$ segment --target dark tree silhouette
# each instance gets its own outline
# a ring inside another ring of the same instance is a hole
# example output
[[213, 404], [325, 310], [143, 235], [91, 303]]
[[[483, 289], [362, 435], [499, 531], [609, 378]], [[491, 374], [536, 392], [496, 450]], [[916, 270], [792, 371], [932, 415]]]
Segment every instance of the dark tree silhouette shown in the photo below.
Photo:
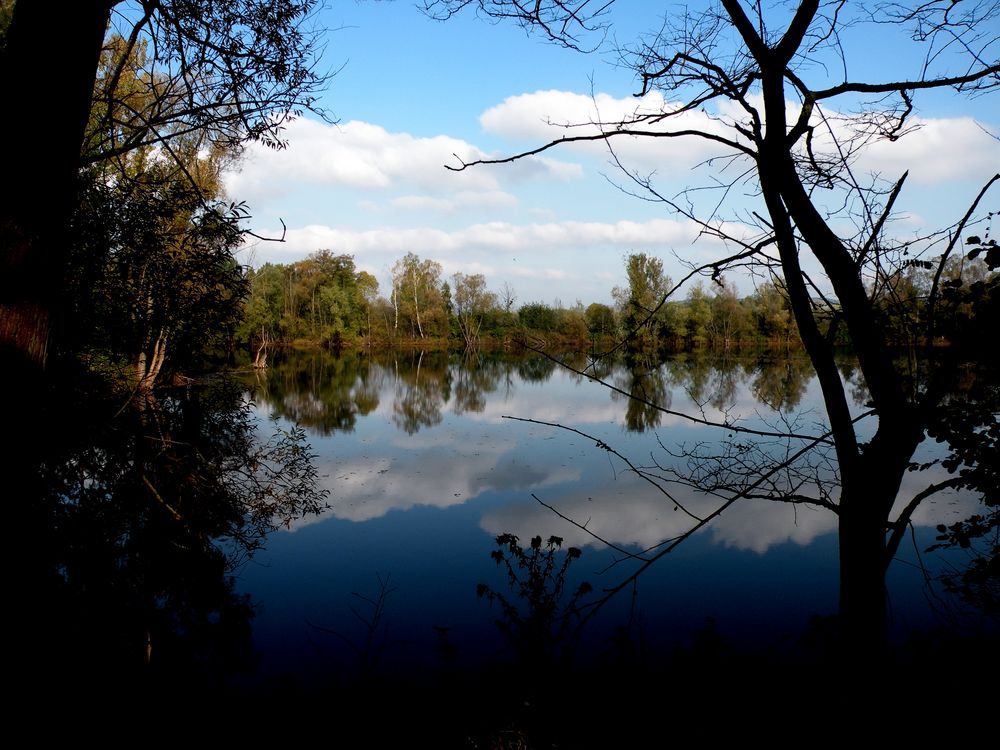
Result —
[[25, 497], [41, 496], [38, 448], [64, 429], [60, 390], [66, 389], [66, 378], [46, 367], [56, 353], [72, 379], [76, 341], [58, 345], [63, 325], [71, 304], [79, 299], [68, 280], [73, 215], [80, 204], [81, 168], [106, 167], [114, 184], [122, 183], [130, 154], [159, 151], [195, 189], [198, 176], [187, 171], [183, 151], [219, 148], [232, 151], [244, 140], [257, 140], [279, 148], [283, 124], [299, 110], [316, 110], [314, 95], [326, 77], [316, 72], [317, 39], [307, 28], [314, 0], [207, 2], [200, 0], [84, 0], [56, 7], [38, 0], [18, 0], [0, 16], [0, 73], [6, 104], [0, 135], [7, 147], [4, 162], [5, 198], [0, 205], [0, 367], [13, 396], [7, 416], [13, 443], [0, 460], [4, 475], [22, 483]]
[[254, 611], [252, 601], [235, 591], [234, 573], [274, 529], [325, 508], [326, 491], [317, 487], [314, 461], [300, 429], [260, 434], [241, 385], [220, 379], [207, 386], [162, 391], [139, 408], [121, 408], [121, 397], [81, 374], [76, 391], [61, 393], [66, 419], [60, 434], [35, 450], [44, 453], [35, 485], [21, 488], [23, 545], [18, 554], [18, 576], [8, 592], [8, 606], [18, 613], [10, 628], [19, 653], [11, 658], [11, 677], [40, 706], [62, 695], [70, 704], [124, 712], [133, 700], [178, 700], [195, 709], [200, 696], [218, 696], [230, 678], [247, 673], [253, 666], [249, 623]]
[[[282, 125], [301, 109], [317, 110], [314, 96], [326, 77], [316, 72], [317, 40], [306, 25], [315, 4], [312, 0], [205, 2], [201, 0], [85, 0], [56, 8], [37, 0], [17, 0], [0, 51], [0, 74], [9, 111], [0, 123], [0, 136], [8, 148], [4, 169], [10, 195], [0, 208], [0, 352], [11, 359], [10, 366], [35, 371], [47, 361], [50, 332], [66, 273], [66, 239], [77, 190], [76, 173], [81, 166], [124, 157], [136, 150], [155, 146], [171, 156], [174, 143], [198, 133], [207, 142], [234, 145], [253, 139], [280, 148]], [[45, 123], [45, 143], [28, 145], [26, 137], [36, 123]], [[118, 62], [102, 70], [99, 65], [106, 43], [121, 48], [112, 58]], [[51, 77], [53, 50], [58, 50], [59, 76]]]
[[513, 597], [508, 596], [484, 583], [477, 584], [477, 595], [500, 607], [501, 615], [495, 622], [513, 649], [519, 666], [533, 670], [546, 671], [557, 665], [568, 666], [578, 632], [577, 626], [581, 617], [580, 603], [593, 589], [589, 583], [583, 581], [572, 593], [567, 587], [567, 573], [572, 562], [580, 557], [581, 550], [571, 546], [561, 555], [562, 538], [551, 535], [544, 543], [541, 536], [532, 537], [527, 548], [521, 545], [517, 536], [507, 533], [496, 537], [497, 548], [490, 556], [504, 572]]
[[[982, 489], [954, 452], [953, 474], [906, 497], [899, 497], [903, 475], [912, 468], [915, 449], [939, 421], [952, 392], [961, 351], [929, 352], [930, 362], [919, 377], [883, 336], [887, 311], [875, 305], [879, 290], [903, 273], [913, 258], [939, 256], [941, 268], [974, 220], [981, 201], [1000, 174], [970, 200], [970, 211], [951, 228], [918, 244], [894, 240], [886, 228], [906, 184], [906, 173], [888, 183], [855, 172], [857, 157], [874, 141], [895, 141], [907, 135], [919, 93], [944, 88], [961, 95], [984, 95], [1000, 87], [1000, 7], [991, 2], [882, 3], [857, 9], [844, 3], [803, 0], [792, 5], [722, 0], [702, 11], [683, 9], [665, 19], [654, 34], [618, 51], [636, 71], [640, 95], [661, 92], [662, 108], [613, 121], [570, 124], [566, 135], [524, 153], [449, 167], [460, 171], [481, 163], [507, 163], [569, 143], [603, 142], [633, 188], [701, 226], [703, 234], [721, 239], [734, 251], [692, 271], [718, 277], [724, 269], [741, 266], [781, 277], [802, 342], [820, 382], [830, 431], [817, 434], [783, 433], [791, 445], [780, 455], [742, 452], [741, 443], [732, 443], [718, 456], [702, 455], [701, 485], [723, 499], [718, 511], [694, 522], [697, 529], [741, 497], [762, 497], [821, 505], [839, 515], [840, 617], [846, 651], [857, 664], [878, 663], [884, 653], [886, 625], [885, 572], [919, 503], [938, 492], [959, 487]], [[675, 199], [658, 191], [652, 176], [628, 168], [615, 151], [615, 143], [634, 138], [698, 140], [718, 151], [704, 166], [718, 167], [710, 204], [694, 189]], [[491, 18], [509, 18], [571, 48], [587, 47], [588, 34], [610, 22], [611, 3], [438, 0], [426, 4], [431, 15], [447, 16], [469, 5]], [[920, 50], [911, 78], [853, 80], [847, 41], [865, 26], [907, 31]], [[865, 413], [855, 414], [835, 357], [834, 341], [841, 330], [850, 338], [869, 399]], [[982, 401], [967, 401], [960, 433], [970, 440], [996, 421]], [[835, 471], [820, 478], [807, 456], [817, 448], [828, 452]], [[722, 214], [728, 198], [738, 194], [752, 206], [743, 213]], [[931, 309], [942, 295], [939, 270], [928, 295]], [[934, 314], [929, 327], [911, 346], [934, 340]], [[749, 230], [739, 237], [724, 220], [738, 221]], [[742, 441], [755, 435], [724, 423]]]

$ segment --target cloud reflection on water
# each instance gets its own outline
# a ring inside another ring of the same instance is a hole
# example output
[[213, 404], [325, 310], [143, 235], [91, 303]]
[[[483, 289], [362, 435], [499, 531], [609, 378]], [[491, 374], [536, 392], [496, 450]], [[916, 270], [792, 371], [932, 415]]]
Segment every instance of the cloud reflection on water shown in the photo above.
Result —
[[319, 522], [331, 516], [339, 519], [362, 522], [381, 517], [393, 511], [403, 511], [419, 506], [446, 508], [465, 503], [491, 491], [506, 493], [525, 493], [534, 489], [579, 481], [581, 471], [563, 466], [534, 465], [518, 461], [513, 440], [490, 445], [484, 441], [463, 443], [454, 439], [420, 447], [410, 445], [407, 451], [398, 450], [391, 456], [358, 456], [352, 459], [324, 463], [321, 469], [327, 476], [323, 483], [331, 490], [331, 509], [322, 516], [304, 519], [298, 526]]
[[[604, 545], [594, 537], [635, 550], [648, 548], [690, 531], [695, 522], [655, 489], [633, 477], [618, 480], [628, 488], [617, 487], [612, 483], [560, 495], [544, 494], [538, 498], [593, 533], [568, 523], [540, 504], [504, 506], [484, 513], [480, 528], [493, 535], [509, 532], [525, 538], [537, 534], [562, 536], [566, 545], [600, 547]], [[823, 535], [837, 531], [837, 516], [831, 511], [821, 508], [762, 500], [742, 500], [735, 503], [700, 532], [719, 545], [763, 554], [776, 545], [787, 543], [807, 546]], [[921, 505], [912, 518], [915, 526], [928, 527], [953, 523], [974, 513], [980, 502], [970, 493], [948, 493]], [[720, 506], [722, 501], [689, 491], [685, 493], [673, 491], [673, 495], [696, 516], [706, 516]], [[904, 483], [896, 511], [900, 510], [910, 496], [940, 476], [910, 475]]]
[[[531, 493], [546, 489], [539, 497], [610, 543], [644, 549], [689, 531], [693, 520], [587, 440], [569, 432], [539, 424], [502, 420], [503, 415], [556, 423], [588, 432], [635, 460], [669, 460], [663, 448], [721, 439], [726, 432], [696, 426], [674, 414], [644, 415], [639, 433], [628, 400], [591, 381], [547, 364], [543, 372], [518, 360], [491, 359], [455, 360], [443, 355], [420, 354], [381, 363], [364, 361], [329, 369], [340, 374], [347, 396], [325, 382], [315, 390], [326, 398], [349, 404], [363, 382], [370, 407], [350, 423], [351, 436], [323, 431], [312, 438], [331, 497], [331, 510], [308, 524], [330, 518], [362, 523], [418, 507], [448, 509], [488, 495], [500, 498], [482, 513], [480, 528], [493, 535], [510, 532], [526, 537], [556, 533], [569, 544], [599, 546], [595, 538], [531, 500]], [[766, 363], [737, 359], [718, 370], [715, 362], [691, 360], [669, 363], [654, 374], [663, 397], [678, 412], [703, 414], [706, 418], [731, 421], [742, 415], [750, 425], [780, 429], [779, 414], [766, 403], [780, 404], [797, 415], [795, 430], [811, 434], [822, 433], [815, 382], [802, 366], [779, 362], [772, 373]], [[806, 545], [838, 528], [835, 513], [811, 506], [747, 500], [738, 502], [702, 531], [714, 544], [763, 554], [778, 544]], [[921, 527], [953, 522], [974, 512], [976, 501], [972, 496], [950, 495], [922, 505], [912, 520]], [[671, 491], [695, 516], [709, 515], [723, 501], [674, 486]], [[936, 477], [926, 473], [905, 476], [900, 504]], [[621, 369], [608, 378], [622, 387], [636, 377]], [[299, 402], [319, 398], [306, 392]], [[766, 389], [767, 401], [757, 400]]]

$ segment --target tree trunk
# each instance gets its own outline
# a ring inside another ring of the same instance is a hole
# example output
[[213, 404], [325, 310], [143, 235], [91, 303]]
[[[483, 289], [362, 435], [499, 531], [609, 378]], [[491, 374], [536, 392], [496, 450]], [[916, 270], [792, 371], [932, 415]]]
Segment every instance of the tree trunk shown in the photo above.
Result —
[[421, 339], [425, 338], [420, 318], [417, 289], [417, 285], [415, 273], [411, 271], [411, 278], [413, 286], [414, 304], [416, 321], [419, 334]]
[[264, 325], [261, 325], [261, 331], [260, 344], [257, 350], [253, 364], [253, 368], [258, 369], [266, 369], [267, 365], [267, 347], [269, 342]]
[[[56, 311], [66, 272], [69, 227], [76, 199], [78, 167], [83, 136], [89, 116], [98, 61], [112, 2], [84, 0], [56, 5], [38, 0], [17, 0], [0, 57], [0, 75], [4, 88], [4, 111], [0, 121], [0, 141], [4, 145], [3, 165], [4, 197], [0, 204], [0, 366], [10, 399], [5, 415], [8, 434], [14, 437], [0, 456], [0, 471], [28, 507], [46, 492], [36, 467], [43, 459], [43, 448], [56, 451], [54, 437], [63, 431], [59, 400], [43, 373], [49, 354], [51, 328], [59, 323]], [[28, 574], [9, 597], [13, 611], [34, 609], [38, 598]], [[35, 642], [35, 632], [26, 632], [24, 642]], [[53, 60], [59, 72], [53, 74]]]
[[844, 486], [841, 496], [839, 522], [840, 610], [842, 662], [846, 668], [877, 669], [884, 661], [886, 653], [886, 609], [885, 560], [886, 520], [878, 511], [881, 499], [861, 487], [855, 488]]
[[145, 393], [151, 392], [154, 387], [165, 360], [166, 347], [169, 335], [165, 329], [161, 329], [152, 347], [152, 351], [148, 354], [144, 350], [137, 355], [135, 363], [136, 387], [138, 391]]
[[[57, 324], [55, 306], [59, 302], [67, 258], [68, 230], [75, 200], [80, 151], [91, 108], [95, 75], [111, 9], [116, 3], [109, 0], [80, 0], [57, 7], [37, 0], [20, 0], [15, 4], [4, 50], [0, 57], [0, 80], [4, 81], [5, 116], [0, 119], [0, 142], [5, 144], [5, 179], [9, 188], [0, 208], [0, 351], [12, 359], [19, 359], [35, 371], [44, 367], [49, 350], [50, 329]], [[32, 128], [41, 123], [46, 131], [44, 142], [31, 146]], [[60, 73], [54, 80], [50, 74], [53, 55], [58, 56]]]

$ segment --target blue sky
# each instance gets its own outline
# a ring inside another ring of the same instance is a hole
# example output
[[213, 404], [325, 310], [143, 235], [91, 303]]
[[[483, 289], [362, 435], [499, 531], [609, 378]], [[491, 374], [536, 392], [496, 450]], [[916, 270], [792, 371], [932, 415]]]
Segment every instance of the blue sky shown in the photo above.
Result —
[[[480, 167], [459, 174], [445, 169], [456, 157], [503, 156], [540, 145], [563, 131], [548, 123], [578, 122], [660, 103], [632, 97], [638, 87], [631, 71], [617, 65], [612, 45], [589, 55], [555, 46], [510, 24], [492, 24], [468, 11], [444, 23], [428, 19], [410, 2], [331, 2], [314, 20], [326, 30], [322, 68], [336, 71], [322, 101], [334, 123], [308, 115], [288, 127], [289, 148], [278, 153], [251, 146], [238, 171], [226, 180], [230, 197], [250, 204], [254, 232], [275, 237], [287, 225], [286, 242], [256, 242], [241, 252], [244, 263], [293, 262], [321, 248], [354, 255], [358, 267], [376, 274], [385, 293], [392, 264], [409, 251], [441, 262], [445, 273], [484, 273], [492, 290], [509, 282], [521, 302], [609, 302], [612, 287], [624, 282], [623, 257], [631, 251], [658, 255], [675, 280], [685, 272], [675, 256], [700, 263], [720, 253], [721, 242], [696, 239], [696, 228], [660, 205], [627, 195], [614, 184], [626, 182], [602, 146], [564, 147], [513, 165]], [[922, 127], [893, 144], [883, 144], [864, 153], [857, 168], [896, 178], [907, 168], [911, 172], [894, 231], [905, 236], [955, 221], [986, 178], [1000, 167], [1000, 142], [989, 135], [1000, 132], [1000, 94], [967, 100], [947, 91], [918, 97], [916, 115]], [[670, 196], [687, 187], [708, 184], [716, 175], [696, 164], [720, 152], [699, 141], [623, 142], [618, 154], [630, 167], [656, 175], [657, 187]], [[882, 26], [873, 34], [844, 37], [852, 54], [850, 76], [878, 80], [919, 65], [894, 29]], [[608, 17], [614, 38], [626, 43], [659, 26], [660, 17], [678, 6], [619, 0]], [[738, 198], [726, 218], [738, 225], [739, 209], [750, 205], [753, 198]], [[744, 291], [752, 290], [751, 280], [734, 275], [730, 278]]]

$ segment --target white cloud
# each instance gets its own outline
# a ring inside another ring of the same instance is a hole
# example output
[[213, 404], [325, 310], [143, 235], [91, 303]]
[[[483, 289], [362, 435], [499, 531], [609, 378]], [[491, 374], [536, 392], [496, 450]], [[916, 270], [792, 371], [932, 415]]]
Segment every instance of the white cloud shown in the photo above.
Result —
[[[563, 91], [549, 90], [509, 97], [480, 116], [481, 127], [491, 134], [518, 141], [527, 141], [537, 146], [558, 138], [594, 135], [614, 130], [617, 123], [649, 115], [657, 115], [677, 109], [678, 105], [665, 101], [660, 93], [652, 92], [638, 99], [633, 97], [617, 98], [601, 92], [592, 96]], [[688, 136], [678, 138], [615, 136], [609, 142], [623, 162], [641, 174], [664, 169], [689, 169], [704, 159], [724, 152], [724, 147], [705, 138]], [[679, 113], [661, 122], [638, 122], [632, 129], [655, 133], [689, 130], [733, 138], [733, 132], [722, 122], [701, 111]], [[561, 147], [603, 153], [608, 147], [604, 142], [575, 142]]]
[[[564, 391], [551, 388], [544, 392], [524, 388], [521, 392], [507, 398], [505, 402], [488, 400], [482, 412], [464, 415], [472, 421], [509, 423], [517, 428], [517, 435], [524, 435], [524, 424], [518, 424], [515, 419], [503, 420], [503, 416], [531, 415], [532, 419], [559, 425], [567, 414], [572, 414], [574, 423], [580, 425], [606, 424], [620, 422], [622, 409], [609, 399], [605, 400], [581, 399], [576, 391]], [[539, 425], [538, 430], [542, 431], [551, 430], [554, 434], [556, 429]]]
[[899, 227], [906, 228], [919, 229], [929, 225], [924, 217], [918, 213], [912, 212], [902, 212], [894, 218], [894, 224]]
[[[429, 227], [389, 228], [358, 230], [317, 225], [287, 230], [284, 244], [264, 243], [256, 246], [256, 262], [274, 261], [285, 262], [290, 258], [302, 258], [321, 247], [347, 252], [384, 254], [391, 257], [411, 251], [436, 258], [443, 255], [467, 250], [503, 251], [525, 259], [531, 254], [561, 249], [614, 248], [624, 252], [634, 249], [660, 249], [687, 248], [697, 239], [699, 228], [693, 222], [668, 219], [655, 219], [647, 221], [589, 222], [572, 221], [520, 224], [505, 222], [487, 222], [452, 230]], [[703, 238], [700, 242], [707, 249], [718, 248], [718, 243]], [[566, 271], [549, 269], [547, 278], [553, 278]], [[538, 275], [538, 269], [524, 269], [522, 276]]]
[[449, 259], [441, 262], [441, 264], [445, 275], [449, 281], [456, 272], [472, 275], [477, 274], [481, 274], [486, 277], [488, 281], [493, 279], [496, 274], [496, 268], [492, 265], [476, 261], [467, 261], [459, 259]]
[[[645, 549], [690, 530], [693, 525], [692, 519], [680, 511], [673, 511], [673, 505], [660, 495], [634, 483], [628, 483], [628, 489], [617, 488], [609, 484], [589, 489], [572, 497], [554, 498], [542, 493], [541, 499], [564, 515], [610, 543]], [[485, 513], [480, 522], [480, 527], [492, 535], [510, 531], [522, 537], [557, 535], [563, 537], [567, 545], [598, 547], [602, 545], [594, 536], [556, 516], [551, 510], [540, 505], [511, 504]], [[697, 513], [711, 510], [703, 501], [685, 501], [685, 506]]]
[[725, 512], [710, 528], [711, 539], [723, 546], [752, 551], [763, 555], [770, 547], [787, 542], [793, 542], [801, 546], [807, 546], [820, 535], [837, 531], [837, 516], [826, 509], [802, 506], [796, 507], [774, 501], [745, 501], [737, 503]]
[[505, 137], [529, 140], [550, 139], [561, 135], [570, 136], [599, 132], [596, 124], [617, 122], [640, 115], [661, 113], [666, 107], [662, 96], [655, 92], [638, 99], [632, 97], [618, 98], [602, 93], [590, 96], [565, 91], [547, 90], [509, 97], [501, 103], [485, 111], [480, 118], [481, 125], [487, 132]]
[[[544, 501], [606, 541], [614, 544], [645, 549], [685, 533], [694, 527], [694, 521], [661, 495], [642, 486], [617, 487], [609, 483], [562, 497], [541, 496]], [[824, 509], [761, 500], [737, 502], [700, 533], [707, 533], [713, 542], [724, 546], [763, 554], [776, 545], [790, 542], [805, 547], [821, 536], [837, 531], [837, 515]], [[492, 534], [510, 532], [523, 536], [555, 534], [564, 537], [567, 545], [599, 547], [601, 543], [593, 536], [559, 518], [541, 505], [512, 505], [489, 511], [481, 518], [480, 527]], [[915, 525], [928, 527], [965, 518], [980, 507], [971, 495], [954, 495], [922, 504], [913, 518]], [[719, 500], [689, 493], [678, 497], [686, 509], [704, 517], [720, 504]], [[903, 506], [908, 498], [905, 487], [899, 505]]]
[[509, 170], [471, 169], [458, 172], [446, 169], [446, 165], [486, 158], [490, 155], [466, 141], [448, 136], [418, 137], [405, 133], [392, 133], [377, 125], [359, 121], [331, 125], [302, 117], [290, 124], [286, 133], [289, 144], [286, 150], [274, 151], [253, 143], [249, 146], [238, 171], [226, 175], [226, 190], [254, 205], [303, 187], [344, 187], [367, 190], [401, 189], [406, 186], [430, 193], [498, 192], [498, 178], [528, 179], [533, 178], [562, 180], [580, 177], [580, 166], [548, 158], [529, 159]]
[[995, 173], [1000, 160], [1000, 141], [992, 137], [971, 117], [957, 118], [913, 118], [911, 123], [916, 129], [894, 142], [882, 140], [870, 145], [862, 157], [861, 164], [866, 170], [880, 172], [890, 178], [895, 179], [909, 169], [911, 180], [922, 185], [964, 179], [983, 180]]
[[398, 444], [395, 458], [357, 458], [319, 467], [329, 475], [325, 481], [334, 497], [329, 511], [319, 516], [310, 516], [293, 523], [293, 529], [317, 523], [330, 516], [356, 522], [362, 522], [382, 517], [389, 512], [423, 506], [443, 509], [465, 503], [488, 491], [525, 492], [542, 487], [578, 481], [580, 474], [579, 470], [556, 466], [532, 467], [501, 461], [501, 457], [513, 448], [513, 444], [500, 441], [495, 444], [478, 446], [476, 451], [467, 450], [451, 441], [434, 440], [433, 444], [415, 447], [411, 436]]
[[[913, 116], [907, 123], [913, 129], [894, 143], [884, 139], [871, 142], [860, 154], [856, 168], [862, 173], [879, 173], [893, 180], [909, 169], [911, 181], [923, 185], [962, 179], [982, 180], [991, 176], [1000, 160], [1000, 141], [990, 135], [985, 126], [970, 117], [938, 118]], [[678, 107], [655, 92], [640, 98], [616, 98], [602, 92], [592, 96], [563, 91], [541, 91], [510, 97], [483, 113], [480, 119], [484, 129], [494, 135], [538, 145], [562, 137], [600, 133], [602, 128], [595, 123], [614, 123], [645, 114], [670, 112]], [[689, 169], [709, 157], [729, 152], [727, 148], [704, 138], [687, 136], [680, 138], [646, 137], [615, 137], [610, 142], [625, 165], [642, 175], [655, 172], [668, 179], [676, 176], [676, 170]], [[746, 118], [746, 113], [734, 103], [724, 102], [714, 116], [702, 111], [685, 112], [660, 122], [640, 126], [650, 132], [691, 130], [731, 139], [739, 137], [730, 125]], [[851, 118], [834, 111], [826, 111], [827, 121], [844, 144], [849, 140]], [[817, 148], [829, 140], [825, 125], [818, 120], [818, 113], [814, 119]], [[606, 150], [606, 146], [600, 142], [559, 147], [573, 149]], [[788, 102], [789, 116], [796, 119], [799, 105]], [[614, 129], [606, 124], [603, 131]]]
[[[960, 180], [983, 181], [993, 175], [1000, 160], [1000, 140], [989, 133], [997, 130], [970, 117], [939, 118], [911, 115], [906, 121], [904, 131], [894, 140], [874, 135], [869, 120], [828, 108], [821, 114], [817, 109], [810, 124], [814, 126], [811, 146], [815, 154], [836, 158], [852, 149], [852, 167], [856, 175], [878, 175], [893, 182], [909, 171], [908, 184], [924, 186]], [[787, 114], [790, 122], [799, 117], [799, 104], [787, 102]], [[834, 146], [834, 136], [840, 145]]]

